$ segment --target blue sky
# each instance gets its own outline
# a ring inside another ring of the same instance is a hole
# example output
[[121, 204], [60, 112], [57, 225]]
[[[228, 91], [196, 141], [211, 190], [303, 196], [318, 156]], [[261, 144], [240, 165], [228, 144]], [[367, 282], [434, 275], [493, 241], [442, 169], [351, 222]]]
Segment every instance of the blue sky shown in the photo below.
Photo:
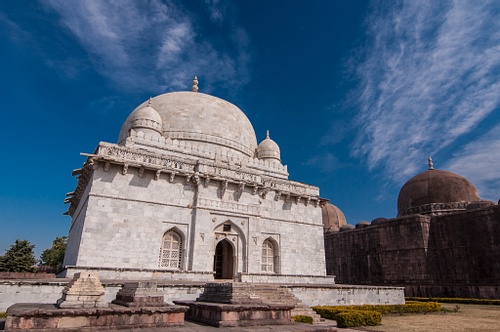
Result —
[[411, 177], [427, 168], [427, 156], [432, 155], [435, 167], [462, 174], [477, 187], [482, 198], [497, 201], [500, 196], [500, 2], [496, 1], [205, 1], [147, 1], [5, 0], [0, 2], [0, 83], [3, 123], [0, 133], [2, 148], [0, 199], [0, 255], [17, 239], [26, 239], [35, 244], [37, 254], [49, 247], [54, 237], [66, 235], [70, 221], [63, 203], [65, 193], [73, 191], [76, 183], [70, 172], [85, 161], [80, 152], [92, 153], [99, 141], [116, 142], [121, 125], [130, 112], [148, 97], [171, 91], [190, 90], [192, 76], [198, 75], [200, 91], [226, 99], [241, 108], [253, 124], [259, 141], [265, 138], [266, 129], [280, 146], [283, 163], [287, 165], [291, 179], [320, 186], [321, 195], [342, 209], [351, 224], [380, 217], [395, 217], [398, 190]]

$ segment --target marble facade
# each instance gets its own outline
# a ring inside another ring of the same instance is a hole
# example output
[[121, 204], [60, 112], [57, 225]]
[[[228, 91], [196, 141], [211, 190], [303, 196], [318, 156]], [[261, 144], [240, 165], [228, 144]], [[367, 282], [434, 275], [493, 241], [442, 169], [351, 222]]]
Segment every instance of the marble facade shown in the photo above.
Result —
[[253, 128], [243, 112], [233, 105], [219, 98], [197, 92], [177, 92], [160, 95], [140, 105], [124, 123], [117, 144], [101, 142], [93, 154], [84, 154], [87, 158], [82, 168], [75, 170], [72, 174], [78, 177], [77, 188], [67, 196], [68, 213], [72, 218], [63, 272], [59, 276], [70, 276], [81, 271], [98, 270], [101, 278], [114, 279], [173, 279], [199, 281], [211, 281], [215, 279], [232, 279], [238, 281], [271, 282], [311, 282], [333, 283], [333, 277], [326, 277], [322, 216], [318, 187], [289, 180], [287, 167], [281, 164], [279, 147], [268, 135], [258, 146]]

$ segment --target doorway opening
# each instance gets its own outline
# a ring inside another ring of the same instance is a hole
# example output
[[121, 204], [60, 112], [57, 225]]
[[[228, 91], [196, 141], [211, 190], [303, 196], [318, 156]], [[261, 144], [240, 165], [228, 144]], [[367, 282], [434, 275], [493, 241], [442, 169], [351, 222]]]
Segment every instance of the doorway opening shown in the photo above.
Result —
[[232, 244], [226, 238], [218, 243], [215, 250], [214, 263], [215, 279], [233, 279], [234, 275], [234, 252]]

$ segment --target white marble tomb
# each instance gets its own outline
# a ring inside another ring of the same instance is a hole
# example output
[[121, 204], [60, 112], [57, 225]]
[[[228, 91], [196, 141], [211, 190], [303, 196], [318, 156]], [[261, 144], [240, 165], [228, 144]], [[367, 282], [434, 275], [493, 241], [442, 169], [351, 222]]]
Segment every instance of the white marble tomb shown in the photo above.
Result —
[[241, 109], [226, 101], [197, 91], [197, 81], [195, 78], [192, 91], [168, 93], [154, 97], [138, 106], [130, 115], [122, 126], [117, 144], [100, 142], [93, 154], [84, 154], [88, 158], [82, 167], [72, 173], [79, 178], [75, 191], [67, 195], [68, 213], [71, 218], [68, 245], [61, 276], [71, 277], [75, 272], [96, 270], [103, 279], [171, 279], [201, 281], [220, 279], [260, 282], [310, 282], [333, 283], [333, 278], [326, 278], [322, 219], [318, 187], [289, 180], [287, 168], [281, 163], [279, 147], [268, 135], [259, 145], [252, 125]]

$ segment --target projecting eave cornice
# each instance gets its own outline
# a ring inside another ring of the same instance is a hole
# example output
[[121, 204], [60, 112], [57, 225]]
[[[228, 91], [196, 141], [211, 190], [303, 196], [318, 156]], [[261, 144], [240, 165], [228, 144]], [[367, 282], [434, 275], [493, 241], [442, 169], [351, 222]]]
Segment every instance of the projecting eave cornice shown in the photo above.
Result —
[[109, 171], [111, 165], [118, 165], [122, 167], [121, 173], [125, 176], [130, 168], [138, 168], [140, 178], [146, 171], [155, 173], [154, 177], [157, 181], [162, 173], [170, 174], [170, 182], [177, 176], [184, 176], [187, 182], [191, 181], [196, 185], [202, 184], [206, 186], [212, 181], [219, 181], [221, 188], [225, 188], [230, 183], [236, 184], [241, 192], [246, 188], [252, 188], [251, 192], [265, 198], [270, 191], [275, 191], [275, 201], [282, 197], [296, 203], [302, 202], [307, 206], [310, 202], [316, 206], [320, 204], [319, 188], [315, 186], [261, 174], [254, 170], [244, 167], [240, 167], [219, 162], [212, 162], [204, 160], [190, 159], [177, 156], [158, 154], [142, 150], [137, 150], [111, 143], [101, 142], [94, 154], [81, 153], [88, 158], [83, 168], [74, 173], [78, 178], [78, 184], [74, 195], [65, 201], [72, 204], [68, 212], [70, 216], [76, 208], [81, 195], [89, 180], [88, 172], [102, 166], [104, 171]]

